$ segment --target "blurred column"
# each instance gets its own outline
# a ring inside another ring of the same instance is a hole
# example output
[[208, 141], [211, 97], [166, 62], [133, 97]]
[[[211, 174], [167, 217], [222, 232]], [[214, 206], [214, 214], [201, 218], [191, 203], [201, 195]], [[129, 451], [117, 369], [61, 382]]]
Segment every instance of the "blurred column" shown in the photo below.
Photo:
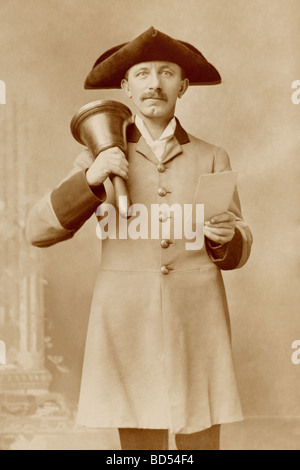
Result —
[[4, 342], [6, 347], [6, 364], [0, 364], [0, 395], [7, 400], [7, 392], [16, 391], [26, 393], [48, 392], [51, 374], [46, 370], [44, 360], [44, 331], [43, 280], [41, 276], [39, 254], [38, 250], [27, 243], [24, 237], [26, 214], [34, 192], [34, 179], [29, 176], [30, 146], [29, 118], [26, 102], [7, 104], [1, 107], [0, 136], [0, 261], [1, 265], [0, 278], [0, 340]]

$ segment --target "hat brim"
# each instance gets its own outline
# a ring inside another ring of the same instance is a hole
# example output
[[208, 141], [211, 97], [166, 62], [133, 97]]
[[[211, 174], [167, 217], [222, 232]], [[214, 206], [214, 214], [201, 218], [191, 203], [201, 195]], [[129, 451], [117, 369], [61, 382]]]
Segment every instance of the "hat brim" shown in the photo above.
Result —
[[132, 66], [142, 62], [153, 61], [166, 61], [175, 63], [183, 69], [191, 85], [212, 85], [221, 83], [221, 76], [215, 67], [207, 61], [200, 51], [190, 44], [179, 40], [174, 39], [167, 35], [158, 31], [152, 27], [135, 39], [130, 42], [119, 45], [107, 51], [99, 57], [87, 77], [84, 85], [85, 89], [103, 89], [120, 88], [120, 84], [126, 73]]

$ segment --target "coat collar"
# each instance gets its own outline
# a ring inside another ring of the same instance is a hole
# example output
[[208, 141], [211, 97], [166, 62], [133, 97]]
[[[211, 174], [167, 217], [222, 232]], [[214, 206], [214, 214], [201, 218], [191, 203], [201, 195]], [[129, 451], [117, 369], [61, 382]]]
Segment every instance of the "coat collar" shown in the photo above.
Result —
[[[174, 135], [175, 139], [171, 139], [167, 146], [167, 151], [165, 155], [162, 160], [162, 162], [166, 162], [170, 160], [182, 152], [181, 146], [189, 142], [190, 142], [188, 135], [181, 125], [178, 119], [176, 117], [176, 127]], [[127, 126], [127, 142], [133, 143], [137, 143], [136, 151], [143, 155], [157, 165], [157, 159], [152, 151], [143, 138], [141, 138], [141, 134], [137, 127], [136, 127], [134, 123]]]
[[[176, 117], [176, 127], [174, 136], [175, 136], [179, 144], [182, 145], [187, 143], [190, 142], [188, 135], [184, 129], [182, 127], [178, 119]], [[136, 143], [140, 140], [141, 135], [140, 131], [137, 128], [134, 123], [128, 126], [127, 131], [127, 141], [129, 142]]]

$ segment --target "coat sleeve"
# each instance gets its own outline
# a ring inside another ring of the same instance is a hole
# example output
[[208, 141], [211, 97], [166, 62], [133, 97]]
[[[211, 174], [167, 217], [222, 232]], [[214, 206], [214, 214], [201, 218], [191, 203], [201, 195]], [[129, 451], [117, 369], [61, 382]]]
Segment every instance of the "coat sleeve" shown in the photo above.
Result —
[[86, 180], [86, 172], [93, 160], [89, 152], [85, 150], [77, 158], [72, 169], [68, 175], [53, 191], [48, 193], [37, 202], [31, 209], [28, 214], [26, 222], [26, 236], [28, 241], [33, 245], [39, 247], [47, 247], [64, 240], [70, 239], [96, 210], [99, 205], [106, 200], [106, 193], [103, 185], [99, 186], [96, 191], [92, 191]]
[[[235, 189], [234, 195], [228, 210], [236, 215], [237, 224], [233, 239], [228, 243], [224, 245], [217, 245], [206, 238], [206, 246], [208, 254], [214, 263], [222, 270], [230, 270], [242, 267], [247, 261], [250, 255], [253, 239], [251, 231], [243, 219], [239, 197], [237, 190]], [[230, 159], [227, 153], [222, 148], [216, 148], [214, 159], [214, 163], [213, 172], [231, 171]]]

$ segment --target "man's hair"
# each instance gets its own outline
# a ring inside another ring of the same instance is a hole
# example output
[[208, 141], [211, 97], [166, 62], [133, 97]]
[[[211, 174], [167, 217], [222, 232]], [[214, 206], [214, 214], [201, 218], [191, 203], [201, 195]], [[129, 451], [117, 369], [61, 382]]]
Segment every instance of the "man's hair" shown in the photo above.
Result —
[[[181, 78], [183, 81], [186, 77], [186, 76], [185, 72], [183, 68], [179, 66], [181, 70]], [[128, 77], [129, 71], [131, 69], [128, 69], [125, 74], [124, 80], [125, 79], [127, 81], [128, 81]]]

